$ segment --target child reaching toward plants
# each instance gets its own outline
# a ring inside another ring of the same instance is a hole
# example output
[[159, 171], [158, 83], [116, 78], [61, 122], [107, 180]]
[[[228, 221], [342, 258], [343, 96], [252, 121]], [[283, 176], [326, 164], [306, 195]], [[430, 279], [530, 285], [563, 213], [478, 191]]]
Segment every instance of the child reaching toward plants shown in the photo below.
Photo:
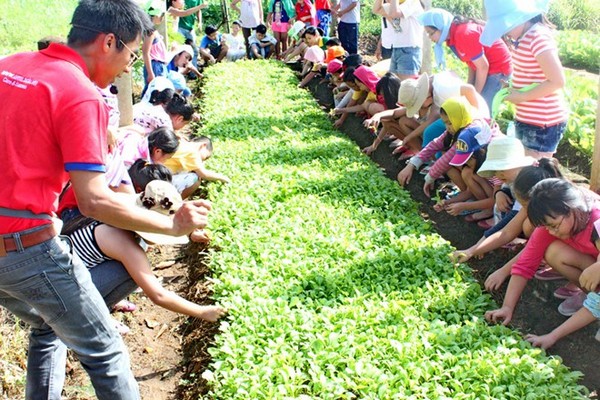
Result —
[[[152, 272], [150, 263], [137, 238], [137, 234], [147, 242], [155, 244], [181, 244], [189, 242], [186, 236], [176, 237], [160, 234], [141, 232], [136, 233], [119, 229], [87, 218], [72, 231], [65, 232], [72, 240], [75, 251], [84, 262], [88, 268], [93, 268], [100, 263], [106, 260], [118, 260], [123, 264], [131, 277], [139, 286], [153, 303], [174, 312], [213, 322], [225, 314], [226, 310], [222, 307], [217, 305], [201, 305], [191, 302], [164, 288]], [[146, 184], [143, 192], [139, 195], [129, 196], [139, 207], [152, 210], [170, 216], [184, 203], [177, 191], [168, 181], [154, 180]], [[131, 172], [133, 183], [136, 188], [142, 188], [148, 176], [160, 176], [164, 178], [170, 178], [170, 174], [164, 166], [147, 164], [140, 160], [132, 167], [136, 170]]]
[[[476, 112], [467, 99], [461, 96], [444, 101], [440, 110], [440, 116], [446, 127], [446, 131], [431, 142], [415, 156], [410, 159], [406, 167], [400, 171], [397, 177], [398, 182], [403, 186], [409, 182], [414, 171], [419, 168], [427, 161], [433, 158], [438, 151], [444, 151], [443, 155], [433, 164], [425, 177], [424, 192], [429, 198], [435, 180], [446, 173], [457, 187], [468, 196], [474, 196], [479, 200], [487, 200], [491, 208], [494, 200], [490, 198], [492, 187], [484, 178], [473, 178], [477, 175], [472, 172], [477, 170], [485, 157], [485, 146], [492, 140], [493, 132], [486, 120], [476, 117]], [[471, 173], [466, 173], [468, 169]]]
[[[594, 193], [577, 187], [565, 180], [551, 178], [540, 181], [531, 190], [530, 200], [527, 206], [528, 217], [535, 228], [525, 248], [511, 269], [511, 276], [502, 307], [485, 313], [485, 317], [489, 322], [500, 323], [507, 325], [511, 322], [515, 308], [528, 280], [533, 277], [540, 262], [544, 259], [553, 268], [572, 282], [578, 283], [582, 275], [585, 289], [589, 291], [597, 291], [597, 274], [599, 266], [600, 244], [598, 232], [600, 225], [600, 211], [599, 196]], [[565, 335], [593, 321], [592, 315], [583, 311], [563, 326], [557, 334], [538, 342], [536, 338], [531, 339], [539, 345], [548, 347], [555, 343], [551, 340]], [[570, 298], [562, 302], [558, 308], [560, 313], [567, 316], [574, 315], [583, 305], [587, 295], [581, 294]], [[592, 304], [598, 298], [591, 295], [588, 307]], [[590, 272], [583, 274], [590, 267]]]
[[230, 183], [229, 177], [211, 170], [205, 167], [204, 162], [213, 155], [213, 147], [211, 139], [203, 135], [193, 142], [181, 141], [180, 146], [170, 159], [166, 160], [164, 164], [173, 174], [173, 184], [181, 194], [182, 198], [186, 199], [193, 194], [200, 185], [202, 179], [209, 181], [219, 181], [225, 183]]

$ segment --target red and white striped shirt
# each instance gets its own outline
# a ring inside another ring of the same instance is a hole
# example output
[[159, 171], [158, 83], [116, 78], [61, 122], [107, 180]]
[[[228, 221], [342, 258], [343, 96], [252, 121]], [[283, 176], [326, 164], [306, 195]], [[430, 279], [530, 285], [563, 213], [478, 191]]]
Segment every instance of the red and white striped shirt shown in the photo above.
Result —
[[[512, 51], [513, 68], [513, 87], [519, 89], [534, 83], [541, 83], [547, 79], [536, 58], [544, 52], [549, 51], [558, 52], [557, 47], [550, 30], [547, 26], [538, 23], [532, 26], [520, 40], [517, 47]], [[538, 126], [552, 126], [567, 120], [568, 114], [561, 89], [551, 94], [541, 98], [524, 102], [516, 105], [516, 121]]]

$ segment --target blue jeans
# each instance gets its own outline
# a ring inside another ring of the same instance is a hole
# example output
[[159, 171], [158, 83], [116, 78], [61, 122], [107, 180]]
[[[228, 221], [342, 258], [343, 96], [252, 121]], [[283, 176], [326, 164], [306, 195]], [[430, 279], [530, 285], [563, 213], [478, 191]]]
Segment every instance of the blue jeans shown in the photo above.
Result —
[[129, 357], [123, 341], [111, 321], [108, 308], [105, 303], [113, 304], [131, 292], [135, 285], [120, 263], [108, 262], [97, 267], [99, 271], [92, 271], [98, 281], [93, 283], [91, 274], [78, 257], [73, 256], [68, 239], [56, 237], [41, 244], [27, 248], [20, 252], [10, 252], [0, 259], [0, 304], [31, 326], [27, 372], [26, 399], [60, 399], [65, 376], [66, 348], [72, 349], [91, 378], [98, 399], [140, 399], [139, 390], [129, 365]]
[[398, 48], [394, 48], [393, 47], [389, 72], [404, 75], [418, 75], [421, 65], [421, 47], [400, 47]]
[[358, 54], [359, 23], [351, 23], [339, 22], [338, 27], [338, 36], [343, 48], [350, 54]]
[[539, 152], [550, 153], [555, 152], [566, 128], [566, 122], [562, 122], [555, 125], [542, 127], [516, 121], [515, 125], [516, 131], [516, 136], [523, 144], [525, 148]]
[[491, 113], [492, 102], [494, 97], [496, 94], [510, 78], [510, 75], [498, 73], [499, 74], [488, 75], [484, 86], [482, 90], [481, 95], [486, 102]]

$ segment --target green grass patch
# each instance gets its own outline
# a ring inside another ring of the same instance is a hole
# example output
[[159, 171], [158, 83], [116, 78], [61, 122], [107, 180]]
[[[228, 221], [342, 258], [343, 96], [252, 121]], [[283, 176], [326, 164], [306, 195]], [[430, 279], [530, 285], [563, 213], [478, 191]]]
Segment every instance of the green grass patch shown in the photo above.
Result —
[[37, 50], [37, 41], [43, 37], [51, 35], [66, 37], [69, 29], [69, 23], [73, 12], [78, 2], [74, 0], [57, 1], [47, 0], [32, 1], [28, 0], [6, 0], [2, 6], [2, 16], [0, 20], [0, 55], [8, 55], [16, 52]]
[[290, 70], [274, 61], [226, 63], [207, 69], [202, 106], [205, 124], [200, 133], [213, 137], [217, 150], [209, 166], [232, 177], [232, 184], [210, 189], [214, 208], [211, 217], [215, 248], [210, 261], [216, 283], [215, 296], [231, 310], [212, 350], [212, 367], [203, 375], [212, 385], [211, 399], [465, 399], [488, 398], [551, 399], [582, 398], [586, 390], [577, 384], [579, 372], [570, 372], [558, 359], [546, 357], [543, 352], [522, 341], [519, 334], [506, 328], [486, 324], [481, 315], [494, 305], [466, 268], [449, 263], [450, 245], [421, 219], [409, 194], [388, 178], [344, 136], [332, 129], [331, 123], [308, 92], [296, 88], [297, 80]]

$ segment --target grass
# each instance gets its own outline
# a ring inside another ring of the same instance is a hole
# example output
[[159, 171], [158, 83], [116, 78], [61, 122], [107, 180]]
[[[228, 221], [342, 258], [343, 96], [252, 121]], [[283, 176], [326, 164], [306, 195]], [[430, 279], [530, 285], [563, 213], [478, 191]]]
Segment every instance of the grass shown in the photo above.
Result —
[[59, 1], [47, 0], [34, 1], [30, 0], [2, 0], [2, 15], [0, 19], [0, 55], [8, 55], [16, 52], [36, 50], [36, 42], [43, 37], [51, 35], [65, 37], [68, 32], [70, 18], [77, 3], [77, 0], [63, 0]]

